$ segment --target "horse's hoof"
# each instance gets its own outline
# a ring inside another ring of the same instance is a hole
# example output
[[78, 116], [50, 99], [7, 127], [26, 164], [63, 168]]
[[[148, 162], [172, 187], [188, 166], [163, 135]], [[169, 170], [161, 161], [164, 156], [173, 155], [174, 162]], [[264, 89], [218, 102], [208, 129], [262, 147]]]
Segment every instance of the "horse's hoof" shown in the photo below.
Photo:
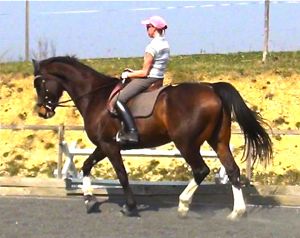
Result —
[[181, 218], [186, 218], [188, 215], [189, 210], [189, 206], [190, 202], [189, 201], [181, 200], [180, 201], [178, 207], [178, 216]]
[[247, 216], [247, 212], [244, 210], [240, 210], [242, 211], [232, 211], [227, 217], [228, 220], [233, 221], [239, 221], [241, 217], [242, 218]]
[[133, 208], [129, 208], [128, 205], [124, 204], [121, 210], [120, 211], [124, 216], [131, 217], [140, 217], [140, 216], [136, 207], [136, 206]]
[[99, 203], [96, 198], [96, 197], [89, 195], [85, 196], [84, 197], [84, 198], [87, 214], [91, 213], [95, 213], [100, 212], [99, 207]]
[[184, 218], [182, 219], [187, 218], [188, 214], [188, 211], [178, 211], [178, 217], [180, 218]]

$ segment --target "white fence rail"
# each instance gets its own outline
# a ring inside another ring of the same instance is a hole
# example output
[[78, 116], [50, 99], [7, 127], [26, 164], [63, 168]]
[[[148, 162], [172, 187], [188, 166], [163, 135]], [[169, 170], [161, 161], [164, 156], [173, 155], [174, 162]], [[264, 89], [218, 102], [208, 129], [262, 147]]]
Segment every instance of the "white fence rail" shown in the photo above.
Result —
[[[69, 146], [66, 141], [61, 142], [62, 151], [66, 158], [61, 173], [63, 178], [81, 178], [75, 166], [74, 161], [74, 157], [77, 156], [83, 155], [87, 156], [93, 153], [94, 149], [92, 148], [78, 148], [76, 142], [72, 142]], [[141, 156], [158, 157], [175, 157], [182, 158], [181, 154], [177, 149], [169, 150], [164, 150], [151, 148], [149, 149], [142, 149], [122, 150], [121, 153], [124, 156], [134, 156], [134, 157], [138, 156], [143, 157]], [[215, 181], [222, 184], [226, 184], [228, 181], [228, 177], [226, 174], [225, 168], [221, 164], [219, 172], [216, 176]], [[217, 154], [212, 150], [201, 150], [201, 154], [204, 159], [218, 159]]]
[[[65, 131], [69, 130], [76, 131], [81, 131], [85, 130], [83, 126], [79, 126], [57, 125], [4, 125], [0, 124], [0, 130], [11, 130], [16, 131], [16, 130], [20, 131], [25, 130], [32, 130], [36, 131], [41, 130], [49, 130], [56, 131], [58, 134], [58, 145], [59, 151], [58, 149], [57, 170], [57, 176], [62, 179], [62, 173], [63, 167], [68, 165], [66, 163], [63, 165], [63, 151], [64, 147], [59, 145], [63, 145]], [[269, 131], [267, 132], [273, 135], [293, 135], [298, 136], [300, 135], [300, 131], [298, 130], [272, 130], [274, 131]], [[249, 180], [251, 179], [251, 158], [247, 158], [247, 162], [246, 175]], [[91, 151], [91, 149], [85, 149], [80, 152], [81, 153], [86, 153], [81, 155], [88, 155]], [[241, 134], [243, 133], [239, 130], [232, 130], [232, 134]], [[72, 146], [71, 148], [71, 152], [75, 152], [76, 152], [76, 148], [72, 151]], [[177, 151], [176, 153], [172, 156], [176, 156]], [[167, 152], [169, 153], [175, 153], [173, 152]], [[160, 153], [158, 152], [153, 152], [156, 153]], [[138, 152], [134, 152], [132, 153], [136, 153]], [[129, 150], [128, 153], [130, 153]]]

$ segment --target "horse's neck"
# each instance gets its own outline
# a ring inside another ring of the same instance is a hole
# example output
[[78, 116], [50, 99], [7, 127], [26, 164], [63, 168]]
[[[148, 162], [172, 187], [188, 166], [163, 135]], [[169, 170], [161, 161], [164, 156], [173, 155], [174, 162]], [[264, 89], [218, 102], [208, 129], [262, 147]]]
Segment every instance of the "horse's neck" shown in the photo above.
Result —
[[97, 75], [90, 76], [86, 78], [82, 78], [82, 76], [75, 75], [75, 76], [70, 75], [64, 77], [68, 82], [66, 83], [65, 88], [67, 92], [73, 101], [75, 105], [83, 117], [84, 117], [91, 112], [87, 112], [91, 106], [91, 104], [97, 104], [98, 109], [105, 107], [110, 93], [112, 90], [114, 84], [117, 84], [116, 80], [104, 77], [103, 78], [97, 77]]

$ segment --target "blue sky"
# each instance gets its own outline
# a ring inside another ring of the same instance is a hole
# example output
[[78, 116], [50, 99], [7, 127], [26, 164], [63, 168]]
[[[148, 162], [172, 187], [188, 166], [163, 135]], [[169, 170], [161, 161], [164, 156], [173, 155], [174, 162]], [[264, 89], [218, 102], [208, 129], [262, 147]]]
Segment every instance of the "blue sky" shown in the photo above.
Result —
[[[153, 15], [161, 15], [166, 19], [169, 25], [167, 32], [167, 37], [171, 46], [171, 51], [173, 55], [205, 53], [223, 53], [243, 51], [257, 51], [262, 49], [263, 43], [264, 19], [264, 0], [260, 1], [112, 1], [30, 1], [30, 53], [37, 53], [38, 41], [52, 43], [56, 51], [56, 55], [76, 55], [80, 58], [97, 58], [143, 56], [145, 46], [149, 41], [144, 27], [140, 24], [141, 20]], [[270, 51], [279, 51], [300, 50], [300, 26], [299, 22], [300, 10], [300, 1], [271, 1], [270, 14]], [[0, 1], [0, 61], [7, 61], [24, 59], [25, 19], [25, 1]]]

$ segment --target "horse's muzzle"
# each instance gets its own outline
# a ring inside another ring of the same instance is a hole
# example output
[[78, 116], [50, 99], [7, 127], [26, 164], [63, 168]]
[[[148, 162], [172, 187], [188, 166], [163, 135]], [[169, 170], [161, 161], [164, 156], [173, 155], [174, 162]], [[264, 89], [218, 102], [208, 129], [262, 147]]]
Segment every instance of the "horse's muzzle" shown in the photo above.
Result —
[[47, 119], [53, 117], [55, 115], [55, 111], [53, 110], [51, 110], [43, 105], [39, 106], [38, 107], [37, 112], [39, 116], [45, 119]]

